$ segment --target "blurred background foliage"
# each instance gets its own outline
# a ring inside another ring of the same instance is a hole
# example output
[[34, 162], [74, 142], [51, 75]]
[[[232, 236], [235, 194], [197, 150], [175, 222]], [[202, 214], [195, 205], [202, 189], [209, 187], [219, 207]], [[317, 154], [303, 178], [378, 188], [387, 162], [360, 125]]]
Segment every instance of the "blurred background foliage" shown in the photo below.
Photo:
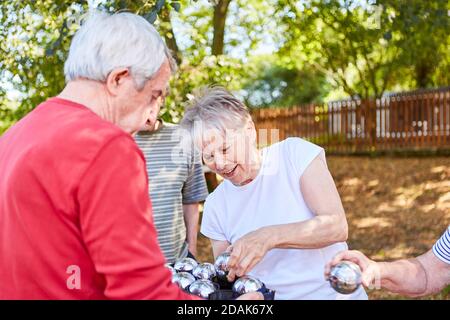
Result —
[[372, 0], [197, 0], [102, 0], [80, 1], [42, 0], [30, 1], [6, 0], [0, 2], [0, 134], [48, 97], [56, 95], [64, 86], [63, 66], [71, 39], [90, 9], [97, 8], [113, 12], [124, 10], [142, 15], [157, 28], [178, 61], [179, 71], [171, 81], [171, 94], [162, 112], [163, 119], [178, 123], [183, 111], [183, 102], [188, 100], [194, 88], [204, 85], [219, 84], [227, 87], [244, 99], [250, 108], [286, 107], [313, 102], [321, 102], [350, 97], [378, 97], [388, 92], [421, 88], [445, 86], [450, 85], [450, 49], [449, 2], [445, 0]]

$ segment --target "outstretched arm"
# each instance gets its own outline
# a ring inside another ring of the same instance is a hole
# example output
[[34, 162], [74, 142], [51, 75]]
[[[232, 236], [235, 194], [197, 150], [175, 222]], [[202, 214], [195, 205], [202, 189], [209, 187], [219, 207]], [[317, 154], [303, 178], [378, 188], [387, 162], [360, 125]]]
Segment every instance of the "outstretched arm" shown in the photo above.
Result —
[[331, 268], [342, 260], [349, 260], [359, 265], [362, 271], [362, 275], [363, 285], [367, 287], [382, 288], [392, 292], [414, 297], [427, 295], [439, 292], [443, 288], [450, 283], [450, 265], [438, 259], [430, 249], [428, 252], [416, 258], [406, 259], [390, 262], [374, 262], [358, 251], [345, 251], [338, 254], [333, 259], [325, 268], [325, 274], [327, 278]]

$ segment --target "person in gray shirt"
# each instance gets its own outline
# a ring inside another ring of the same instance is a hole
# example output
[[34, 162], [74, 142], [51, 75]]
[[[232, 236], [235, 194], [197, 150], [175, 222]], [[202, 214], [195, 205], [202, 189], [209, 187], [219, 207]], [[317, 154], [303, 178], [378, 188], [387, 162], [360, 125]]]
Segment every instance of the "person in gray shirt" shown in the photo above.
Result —
[[199, 203], [205, 200], [208, 195], [207, 187], [202, 167], [202, 163], [198, 153], [192, 148], [186, 148], [182, 141], [182, 133], [177, 124], [166, 123], [159, 118], [153, 121], [149, 120], [145, 129], [136, 133], [135, 140], [145, 157], [149, 181], [149, 195], [152, 202], [154, 221], [158, 234], [158, 241], [168, 263], [173, 263], [177, 260], [188, 256], [193, 258], [197, 253], [197, 240], [199, 216]]

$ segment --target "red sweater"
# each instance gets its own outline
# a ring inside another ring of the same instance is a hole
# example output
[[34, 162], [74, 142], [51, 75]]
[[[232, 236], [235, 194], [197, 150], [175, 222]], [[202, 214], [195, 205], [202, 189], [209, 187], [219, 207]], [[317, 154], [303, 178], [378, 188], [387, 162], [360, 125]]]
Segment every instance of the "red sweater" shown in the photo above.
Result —
[[84, 106], [59, 98], [52, 98], [39, 106], [0, 137], [0, 299], [194, 299], [171, 283], [171, 273], [164, 267], [165, 259], [159, 247], [153, 221], [151, 204], [148, 197], [147, 177], [144, 158], [131, 136], [113, 124], [102, 119]]

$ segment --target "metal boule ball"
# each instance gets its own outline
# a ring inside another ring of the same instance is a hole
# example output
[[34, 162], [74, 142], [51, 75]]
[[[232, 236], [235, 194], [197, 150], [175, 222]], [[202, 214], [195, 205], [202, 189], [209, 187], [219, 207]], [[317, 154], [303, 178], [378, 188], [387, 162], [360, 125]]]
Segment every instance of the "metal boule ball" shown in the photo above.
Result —
[[171, 271], [172, 275], [172, 276], [177, 273], [173, 266], [171, 264], [167, 263], [166, 265], [165, 263], [165, 267], [169, 269]]
[[196, 280], [194, 276], [191, 274], [187, 272], [178, 272], [172, 276], [172, 282], [178, 285], [181, 289], [185, 290]]
[[232, 289], [235, 294], [240, 295], [251, 292], [255, 292], [262, 288], [263, 288], [264, 284], [258, 279], [254, 277], [246, 275], [236, 280], [234, 284], [233, 285]]
[[332, 268], [328, 279], [333, 289], [342, 294], [350, 294], [354, 292], [358, 289], [361, 284], [361, 271], [358, 265], [352, 262], [348, 261], [342, 261]]
[[214, 266], [219, 277], [225, 277], [227, 276], [229, 271], [228, 266], [228, 262], [230, 257], [230, 253], [229, 252], [225, 252], [220, 255], [219, 255], [215, 261]]
[[208, 298], [210, 294], [218, 290], [219, 289], [218, 285], [209, 280], [203, 279], [199, 279], [195, 281], [189, 286], [189, 291], [190, 293], [206, 299]]
[[198, 264], [194, 259], [190, 258], [184, 258], [177, 260], [174, 265], [175, 270], [178, 272], [192, 272], [193, 270]]
[[212, 280], [216, 275], [216, 270], [213, 264], [206, 262], [205, 263], [201, 263], [197, 265], [194, 269], [192, 273], [197, 279], [199, 279]]

